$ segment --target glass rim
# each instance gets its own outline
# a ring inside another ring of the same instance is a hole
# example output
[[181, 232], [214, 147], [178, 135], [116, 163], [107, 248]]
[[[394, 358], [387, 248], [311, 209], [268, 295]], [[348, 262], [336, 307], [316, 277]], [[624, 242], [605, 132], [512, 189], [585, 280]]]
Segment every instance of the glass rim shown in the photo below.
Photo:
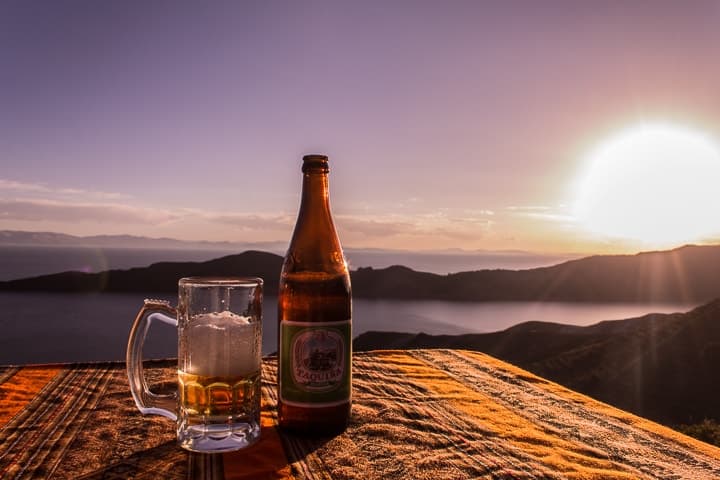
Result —
[[177, 282], [180, 287], [194, 286], [207, 287], [260, 287], [264, 284], [263, 279], [259, 277], [247, 276], [191, 276], [182, 278]]

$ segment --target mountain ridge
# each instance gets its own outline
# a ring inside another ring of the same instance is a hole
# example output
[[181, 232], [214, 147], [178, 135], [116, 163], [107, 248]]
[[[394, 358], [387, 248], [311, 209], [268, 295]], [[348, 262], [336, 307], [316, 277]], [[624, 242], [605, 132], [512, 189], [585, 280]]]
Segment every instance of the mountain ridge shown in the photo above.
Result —
[[239, 275], [260, 277], [265, 280], [265, 291], [272, 294], [277, 291], [276, 282], [268, 283], [266, 279], [278, 276], [282, 262], [282, 257], [268, 252], [248, 251], [241, 254], [227, 256], [204, 262], [162, 262], [154, 263], [147, 267], [133, 268], [126, 270], [109, 270], [97, 273], [65, 272], [22, 279], [0, 282], [0, 290], [15, 291], [92, 292], [142, 292], [153, 293], [176, 292], [178, 278], [193, 276], [235, 276]]
[[182, 240], [166, 237], [149, 237], [125, 234], [117, 235], [102, 235], [80, 236], [54, 232], [35, 232], [11, 230], [0, 230], [0, 246], [42, 246], [46, 247], [61, 246], [96, 247], [121, 248], [194, 248], [214, 250], [231, 250], [236, 249], [282, 251], [286, 246], [285, 242], [239, 242], [217, 241], [194, 241]]
[[[571, 258], [577, 258], [579, 254], [565, 253], [534, 252], [515, 249], [493, 250], [474, 249], [470, 250], [455, 248], [415, 250], [362, 247], [348, 247], [344, 249], [348, 261], [354, 268], [372, 266], [376, 268], [384, 268], [394, 263], [407, 265], [418, 271], [427, 271], [440, 274], [486, 268], [496, 268], [521, 269], [552, 265]], [[240, 242], [220, 241], [192, 241], [163, 237], [158, 238], [130, 235], [109, 235], [77, 236], [61, 233], [6, 230], [0, 230], [0, 248], [54, 248], [63, 247], [74, 248], [160, 250], [199, 250], [209, 252], [217, 252], [218, 256], [250, 250], [266, 251], [278, 254], [284, 254], [287, 248], [287, 241]], [[57, 271], [47, 271], [42, 274], [57, 273]]]
[[630, 319], [605, 321], [585, 327], [541, 322], [526, 322], [498, 332], [460, 335], [435, 335], [374, 331], [361, 334], [352, 342], [356, 351], [384, 349], [463, 349], [483, 352], [577, 391], [636, 414], [666, 424], [696, 423], [708, 418], [720, 421], [720, 370], [716, 367], [720, 362], [720, 297], [686, 313], [664, 314], [650, 314]]
[[[353, 294], [359, 298], [490, 302], [517, 301], [606, 302], [649, 303], [675, 302], [700, 305], [720, 296], [720, 245], [704, 246], [689, 245], [666, 251], [644, 252], [633, 255], [597, 255], [564, 262], [553, 266], [519, 270], [493, 269], [444, 274], [421, 272], [397, 265], [384, 268], [361, 267], [351, 272]], [[148, 267], [90, 273], [68, 272], [0, 282], [0, 290], [12, 291], [31, 290], [73, 292], [98, 291], [115, 292], [171, 292], [176, 290], [177, 278], [196, 275], [250, 275], [264, 277], [267, 293], [276, 292], [282, 258], [278, 255], [262, 251], [250, 250], [239, 254], [226, 256], [205, 262], [165, 262], [153, 264]]]

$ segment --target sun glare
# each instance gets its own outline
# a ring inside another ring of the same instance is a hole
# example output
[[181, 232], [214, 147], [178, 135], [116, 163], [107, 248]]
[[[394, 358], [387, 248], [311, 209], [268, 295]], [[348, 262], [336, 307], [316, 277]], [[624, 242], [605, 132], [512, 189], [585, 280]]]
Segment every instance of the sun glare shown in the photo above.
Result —
[[588, 230], [605, 236], [640, 241], [646, 244], [661, 247], [695, 241], [720, 233], [720, 149], [716, 141], [697, 131], [684, 127], [660, 124], [630, 127], [596, 146], [586, 157], [586, 171], [579, 179], [574, 215]]

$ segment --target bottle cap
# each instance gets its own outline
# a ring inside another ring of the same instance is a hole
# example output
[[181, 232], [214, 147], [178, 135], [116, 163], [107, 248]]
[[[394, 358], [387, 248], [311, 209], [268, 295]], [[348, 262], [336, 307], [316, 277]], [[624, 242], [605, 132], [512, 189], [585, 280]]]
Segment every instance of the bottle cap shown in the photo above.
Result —
[[324, 155], [314, 154], [311, 154], [303, 156], [303, 164], [302, 171], [306, 172], [310, 170], [319, 170], [325, 172], [329, 171], [328, 162], [328, 156]]

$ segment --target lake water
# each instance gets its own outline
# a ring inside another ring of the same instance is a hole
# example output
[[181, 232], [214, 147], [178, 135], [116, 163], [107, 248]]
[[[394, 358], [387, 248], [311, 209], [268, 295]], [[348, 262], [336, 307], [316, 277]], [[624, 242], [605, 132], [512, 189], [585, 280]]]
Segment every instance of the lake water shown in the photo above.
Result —
[[[153, 294], [114, 294], [9, 293], [0, 292], [0, 364], [123, 360], [130, 326], [145, 297]], [[604, 320], [631, 318], [654, 312], [666, 313], [690, 310], [694, 305], [588, 304], [564, 303], [478, 303], [466, 302], [366, 300], [355, 298], [353, 305], [353, 332], [355, 336], [370, 330], [440, 334], [456, 334], [497, 331], [522, 322], [533, 320], [579, 325], [588, 325]], [[157, 261], [202, 261], [237, 252], [210, 250], [178, 250], [69, 247], [5, 247], [0, 247], [0, 281], [69, 270], [92, 272], [146, 266]], [[391, 258], [379, 252], [360, 252], [350, 261], [357, 266], [381, 267], [394, 264], [404, 264], [416, 269], [443, 273], [443, 259], [448, 270], [465, 271], [480, 268], [519, 268], [518, 262], [547, 262], [549, 258], [522, 258], [512, 254], [507, 258], [495, 255], [487, 258], [477, 255], [459, 256], [412, 254], [399, 258]], [[152, 329], [147, 346], [147, 356], [156, 358], [175, 356], [176, 338], [174, 329], [160, 323]], [[276, 350], [276, 298], [266, 296], [264, 308], [263, 352], [268, 354]], [[175, 304], [174, 296], [161, 296]]]
[[[141, 294], [62, 294], [61, 293], [0, 293], [0, 364], [14, 364], [114, 360], [124, 360], [127, 339], [131, 324], [145, 297]], [[431, 301], [398, 301], [357, 299], [353, 300], [353, 336], [371, 330], [406, 332], [423, 332], [431, 334], [455, 334], [498, 331], [524, 321], [537, 320], [578, 325], [588, 325], [604, 320], [631, 318], [653, 312], [677, 312], [691, 310], [691, 305], [587, 304], [549, 303], [466, 303]], [[161, 323], [153, 324], [146, 348], [146, 357], [159, 358], [176, 356], [176, 335], [174, 329]], [[265, 297], [263, 331], [263, 353], [275, 352], [277, 330], [276, 297]], [[160, 297], [176, 302], [175, 297], [166, 295]]]

